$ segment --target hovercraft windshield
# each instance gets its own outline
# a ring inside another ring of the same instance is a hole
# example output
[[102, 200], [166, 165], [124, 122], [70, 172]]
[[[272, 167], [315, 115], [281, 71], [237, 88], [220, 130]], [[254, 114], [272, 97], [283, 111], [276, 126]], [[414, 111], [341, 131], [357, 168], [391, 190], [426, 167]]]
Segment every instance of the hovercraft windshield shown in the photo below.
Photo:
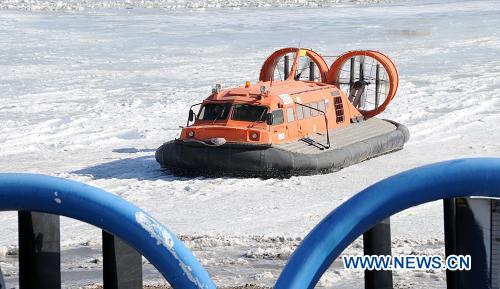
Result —
[[268, 108], [264, 106], [251, 105], [245, 104], [236, 104], [233, 108], [233, 113], [231, 118], [232, 120], [250, 122], [264, 122], [266, 119]]
[[204, 104], [201, 108], [198, 118], [200, 120], [213, 120], [211, 121], [219, 120], [223, 120], [227, 119], [228, 116], [230, 111], [231, 105], [230, 103], [212, 103], [208, 104]]

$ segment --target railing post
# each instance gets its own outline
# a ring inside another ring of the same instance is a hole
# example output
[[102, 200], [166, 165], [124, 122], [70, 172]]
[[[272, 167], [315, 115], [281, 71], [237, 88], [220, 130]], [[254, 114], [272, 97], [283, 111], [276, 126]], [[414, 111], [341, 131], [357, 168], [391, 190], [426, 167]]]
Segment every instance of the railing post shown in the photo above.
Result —
[[133, 248], [120, 239], [104, 231], [102, 232], [103, 252], [103, 281], [104, 289], [142, 289], [142, 256]]
[[61, 289], [60, 250], [60, 220], [59, 216], [45, 213], [22, 211], [18, 211], [19, 257], [19, 283], [20, 289]]
[[[450, 222], [445, 222], [445, 244], [447, 256], [451, 254], [459, 256], [464, 255], [470, 255], [470, 270], [447, 271], [447, 288], [454, 289], [490, 289], [494, 288], [498, 289], [498, 263], [494, 261], [498, 255], [499, 250], [495, 239], [497, 222], [496, 213], [493, 209], [494, 205], [491, 199], [479, 198], [454, 198], [456, 199], [446, 201], [452, 202], [445, 211], [445, 217], [448, 213], [450, 219], [454, 211], [455, 218]], [[450, 250], [454, 247], [454, 251]]]
[[491, 257], [490, 272], [491, 284], [491, 288], [500, 288], [500, 278], [496, 278], [495, 276], [500, 276], [500, 200], [496, 199], [490, 199], [491, 221], [490, 227], [491, 231]]
[[[364, 255], [392, 255], [391, 248], [391, 241], [390, 218], [387, 218], [370, 229], [363, 234]], [[393, 289], [393, 284], [392, 271], [382, 270], [378, 271], [374, 270], [365, 270], [364, 274], [365, 282], [365, 289]]]
[[3, 274], [1, 269], [1, 265], [0, 267], [0, 289], [6, 289], [5, 283], [4, 281]]
[[[455, 198], [449, 199], [443, 199], [444, 224], [445, 254], [447, 256], [456, 254], [457, 251], [456, 246], [456, 207]], [[446, 270], [446, 279], [447, 289], [457, 289], [457, 284], [456, 274], [454, 271]]]

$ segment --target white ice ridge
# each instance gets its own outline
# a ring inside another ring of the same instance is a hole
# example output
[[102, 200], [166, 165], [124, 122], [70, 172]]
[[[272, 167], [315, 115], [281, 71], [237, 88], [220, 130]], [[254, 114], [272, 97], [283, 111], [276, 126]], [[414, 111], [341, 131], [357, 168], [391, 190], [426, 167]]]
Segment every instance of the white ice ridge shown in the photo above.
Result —
[[9, 9], [35, 11], [76, 11], [102, 9], [119, 9], [142, 8], [156, 8], [169, 10], [187, 8], [193, 9], [210, 8], [229, 8], [252, 7], [330, 7], [338, 5], [367, 4], [374, 4], [391, 2], [391, 0], [142, 0], [138, 1], [122, 0], [0, 0], [0, 9]]

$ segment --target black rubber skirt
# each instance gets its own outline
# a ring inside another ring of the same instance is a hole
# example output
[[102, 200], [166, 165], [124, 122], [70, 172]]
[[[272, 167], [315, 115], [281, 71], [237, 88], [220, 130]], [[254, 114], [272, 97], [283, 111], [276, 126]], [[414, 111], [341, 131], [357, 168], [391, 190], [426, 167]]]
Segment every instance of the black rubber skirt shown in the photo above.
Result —
[[334, 172], [346, 167], [383, 154], [402, 149], [409, 138], [409, 131], [405, 126], [391, 121], [397, 128], [387, 133], [360, 141], [344, 147], [326, 149], [316, 153], [300, 153], [287, 150], [271, 145], [252, 145], [240, 143], [227, 143], [221, 146], [214, 147], [201, 143], [176, 140], [165, 143], [157, 150], [155, 155], [156, 159], [163, 169], [167, 169], [173, 174], [183, 176], [207, 176], [214, 177], [225, 176], [270, 178], [275, 177], [289, 177], [295, 175], [308, 175]]

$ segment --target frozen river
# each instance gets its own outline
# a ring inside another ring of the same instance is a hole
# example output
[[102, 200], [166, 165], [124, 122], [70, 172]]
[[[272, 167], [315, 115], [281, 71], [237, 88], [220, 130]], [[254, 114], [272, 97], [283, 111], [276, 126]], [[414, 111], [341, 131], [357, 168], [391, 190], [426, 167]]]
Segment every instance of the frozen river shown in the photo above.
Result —
[[[149, 212], [188, 242], [219, 285], [238, 285], [249, 283], [272, 285], [290, 253], [310, 229], [340, 203], [370, 184], [401, 171], [431, 162], [467, 156], [500, 156], [500, 3], [496, 1], [405, 1], [385, 4], [324, 8], [158, 9], [114, 9], [71, 12], [33, 12], [0, 10], [0, 172], [36, 172], [82, 181], [115, 193]], [[182, 179], [162, 173], [154, 159], [154, 150], [164, 142], [176, 137], [187, 116], [189, 106], [205, 98], [216, 82], [226, 87], [256, 80], [262, 63], [270, 52], [285, 46], [309, 47], [325, 55], [333, 56], [352, 49], [373, 49], [383, 51], [395, 61], [400, 74], [400, 87], [396, 98], [382, 116], [408, 125], [412, 137], [404, 150], [368, 161], [332, 174], [277, 180], [217, 178]], [[62, 229], [64, 283], [68, 287], [100, 282], [98, 255], [100, 236], [94, 227], [64, 218]], [[392, 218], [394, 253], [409, 253], [413, 251], [443, 254], [441, 203], [436, 202], [408, 210]], [[395, 280], [398, 288], [444, 288], [444, 274], [429, 272], [397, 273]], [[320, 282], [321, 287], [361, 288], [363, 274], [346, 272], [336, 263]], [[0, 252], [15, 252], [17, 225], [15, 213], [0, 213]], [[17, 283], [15, 256], [0, 256], [1, 266], [11, 284]], [[151, 282], [162, 279], [146, 264], [146, 281]], [[349, 252], [361, 252], [359, 246], [353, 246]]]

